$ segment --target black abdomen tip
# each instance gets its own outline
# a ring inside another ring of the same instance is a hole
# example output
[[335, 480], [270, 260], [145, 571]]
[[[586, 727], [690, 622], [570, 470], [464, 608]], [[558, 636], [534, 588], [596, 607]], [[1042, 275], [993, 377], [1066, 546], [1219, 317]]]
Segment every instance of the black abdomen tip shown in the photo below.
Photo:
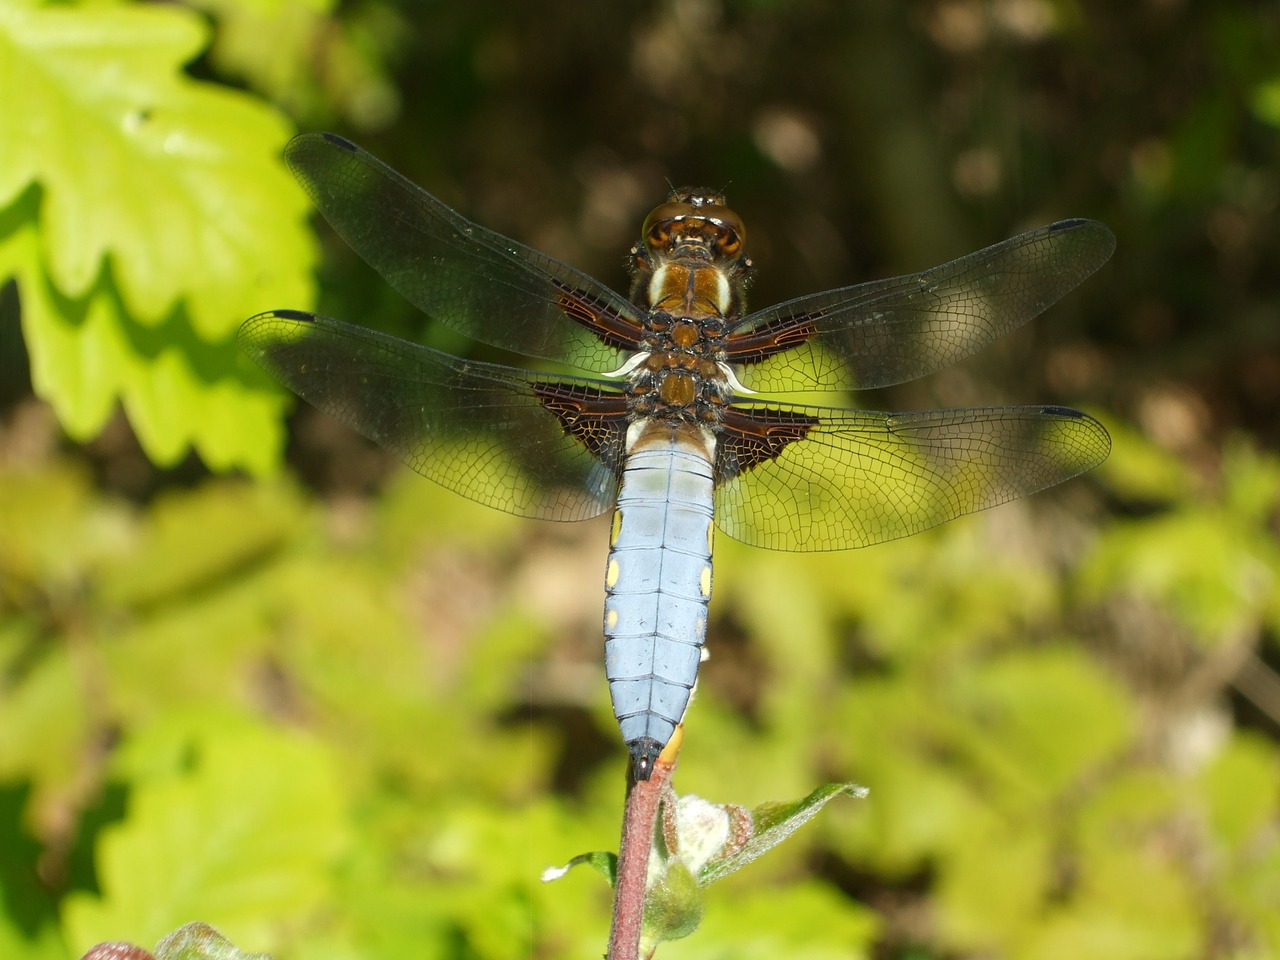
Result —
[[664, 748], [664, 744], [653, 738], [647, 737], [636, 740], [629, 743], [632, 762], [631, 767], [633, 779], [638, 782], [648, 781], [652, 775], [654, 763]]

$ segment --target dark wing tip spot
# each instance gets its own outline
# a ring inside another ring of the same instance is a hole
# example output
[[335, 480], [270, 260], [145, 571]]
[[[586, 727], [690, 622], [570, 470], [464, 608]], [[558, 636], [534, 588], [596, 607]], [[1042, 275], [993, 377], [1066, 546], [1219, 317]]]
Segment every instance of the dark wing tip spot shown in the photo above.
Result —
[[1047, 405], [1042, 408], [1042, 412], [1048, 415], [1056, 416], [1073, 419], [1083, 419], [1088, 417], [1082, 412], [1072, 408], [1054, 405]]
[[321, 135], [325, 140], [344, 150], [351, 152], [357, 152], [358, 148], [354, 143], [336, 134], [325, 132]]
[[1100, 263], [1106, 260], [1114, 250], [1116, 245], [1115, 235], [1108, 226], [1100, 221], [1084, 218], [1071, 218], [1054, 222], [1048, 225], [1047, 229], [1050, 233], [1063, 232], [1079, 229], [1085, 231], [1087, 236], [1091, 236], [1095, 242], [1099, 243], [1105, 254]]
[[290, 309], [278, 309], [271, 312], [269, 315], [282, 319], [292, 320], [311, 323], [316, 319], [315, 315], [307, 312]]

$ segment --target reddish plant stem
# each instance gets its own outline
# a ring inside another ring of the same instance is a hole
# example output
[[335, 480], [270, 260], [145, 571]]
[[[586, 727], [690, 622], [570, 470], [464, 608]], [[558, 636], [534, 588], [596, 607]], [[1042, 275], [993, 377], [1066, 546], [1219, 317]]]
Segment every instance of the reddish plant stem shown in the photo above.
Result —
[[606, 960], [640, 960], [639, 952], [643, 921], [648, 863], [661, 803], [675, 765], [683, 730], [678, 727], [675, 736], [654, 765], [651, 777], [646, 781], [636, 781], [629, 776], [614, 892], [614, 901], [610, 935]]

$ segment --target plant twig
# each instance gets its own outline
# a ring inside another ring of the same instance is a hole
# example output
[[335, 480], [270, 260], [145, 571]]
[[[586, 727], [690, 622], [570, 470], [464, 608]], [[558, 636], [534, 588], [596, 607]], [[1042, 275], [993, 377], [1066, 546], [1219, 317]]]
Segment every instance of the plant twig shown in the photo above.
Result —
[[607, 960], [640, 960], [639, 954], [644, 914], [647, 873], [657, 819], [663, 797], [674, 769], [682, 736], [682, 728], [677, 727], [675, 735], [655, 762], [649, 780], [636, 782], [629, 774], [627, 794], [617, 867], [610, 937], [606, 956]]

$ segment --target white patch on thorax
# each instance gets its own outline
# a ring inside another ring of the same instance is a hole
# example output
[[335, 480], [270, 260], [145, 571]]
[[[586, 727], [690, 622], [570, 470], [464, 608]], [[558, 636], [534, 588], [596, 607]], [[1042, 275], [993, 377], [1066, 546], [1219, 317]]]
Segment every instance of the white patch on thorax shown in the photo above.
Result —
[[731, 304], [732, 290], [726, 271], [718, 269], [715, 271], [717, 279], [717, 300], [716, 304], [719, 316], [724, 317], [727, 313]]
[[649, 287], [649, 302], [651, 305], [659, 302], [663, 299], [669, 266], [664, 263], [656, 268], [651, 277]]

